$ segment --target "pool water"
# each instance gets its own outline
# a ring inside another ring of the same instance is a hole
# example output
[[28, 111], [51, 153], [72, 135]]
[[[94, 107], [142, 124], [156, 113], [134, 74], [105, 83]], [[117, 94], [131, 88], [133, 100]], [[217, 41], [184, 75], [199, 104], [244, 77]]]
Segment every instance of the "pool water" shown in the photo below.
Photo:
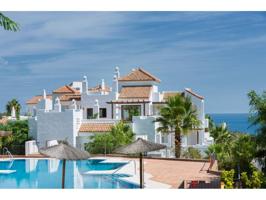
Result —
[[[0, 189], [1, 188], [61, 188], [62, 168], [62, 162], [58, 160], [52, 159], [17, 159], [12, 162], [8, 161], [0, 161]], [[65, 188], [106, 188], [104, 189], [112, 188], [139, 188], [138, 184], [134, 184], [121, 179], [122, 177], [126, 177], [130, 175], [124, 174], [96, 174], [98, 175], [84, 174], [86, 172], [94, 170], [98, 171], [107, 170], [112, 170], [117, 169], [121, 167], [127, 163], [107, 163], [101, 162], [105, 160], [95, 159], [92, 159], [84, 161], [66, 161], [66, 167]], [[4, 173], [1, 170], [15, 170], [15, 172], [10, 174]]]

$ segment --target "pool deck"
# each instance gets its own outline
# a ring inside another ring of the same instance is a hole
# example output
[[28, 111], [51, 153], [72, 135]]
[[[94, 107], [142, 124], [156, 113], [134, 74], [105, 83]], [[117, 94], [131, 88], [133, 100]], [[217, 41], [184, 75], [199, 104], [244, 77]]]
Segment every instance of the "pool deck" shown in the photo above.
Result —
[[[163, 159], [144, 159], [144, 169], [145, 173], [144, 176], [145, 188], [178, 188], [182, 184], [184, 180], [203, 180], [207, 181], [213, 179], [219, 179], [219, 176], [212, 173], [208, 173], [207, 170], [209, 166], [209, 161], [182, 160], [174, 159], [169, 160]], [[89, 171], [86, 173], [91, 174], [130, 174], [132, 177], [124, 177], [120, 179], [137, 184], [139, 184], [139, 159], [135, 158], [115, 157], [93, 157], [99, 159], [107, 159], [102, 162], [127, 162], [128, 164], [120, 168], [120, 169], [104, 171]], [[213, 169], [216, 171], [217, 169], [217, 162]]]
[[[154, 159], [144, 158], [144, 172], [145, 170], [144, 178], [145, 188], [159, 188], [163, 189], [170, 188], [178, 188], [182, 184], [184, 180], [202, 180], [219, 179], [219, 176], [212, 173], [208, 173], [207, 170], [209, 165], [208, 161], [189, 160], [175, 159]], [[90, 159], [106, 159], [101, 162], [117, 162], [128, 163], [120, 168], [114, 170], [98, 171], [88, 171], [83, 174], [127, 174], [131, 176], [127, 177], [121, 177], [122, 180], [136, 184], [139, 184], [139, 158], [119, 157], [101, 157], [97, 156]], [[45, 159], [45, 157], [38, 155], [31, 156], [14, 156], [15, 159], [25, 159], [30, 158]], [[214, 171], [217, 170], [217, 165], [214, 166]]]

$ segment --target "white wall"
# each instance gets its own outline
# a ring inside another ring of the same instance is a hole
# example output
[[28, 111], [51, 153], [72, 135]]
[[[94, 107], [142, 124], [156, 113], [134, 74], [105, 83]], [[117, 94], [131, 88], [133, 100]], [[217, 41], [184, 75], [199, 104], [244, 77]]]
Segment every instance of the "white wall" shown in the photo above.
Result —
[[37, 119], [36, 117], [32, 117], [28, 119], [29, 132], [29, 136], [33, 138], [35, 140], [37, 140]]
[[67, 110], [63, 112], [44, 112], [41, 110], [37, 112], [37, 142], [39, 142], [39, 146], [43, 148], [46, 144], [46, 141], [51, 140], [63, 140], [67, 138], [68, 141], [71, 145], [76, 146], [76, 138], [82, 118], [82, 111], [80, 110]]
[[[98, 100], [99, 104], [99, 108], [107, 108], [107, 118], [111, 119], [112, 118], [111, 113], [111, 104], [107, 104], [106, 102], [108, 102], [114, 99], [115, 98], [115, 94], [116, 93], [112, 92], [111, 93], [107, 95], [91, 94], [88, 95], [83, 93], [81, 97], [81, 107], [84, 108], [83, 118], [86, 119], [87, 117], [87, 108], [94, 108], [96, 98]], [[95, 114], [95, 109], [94, 112]]]

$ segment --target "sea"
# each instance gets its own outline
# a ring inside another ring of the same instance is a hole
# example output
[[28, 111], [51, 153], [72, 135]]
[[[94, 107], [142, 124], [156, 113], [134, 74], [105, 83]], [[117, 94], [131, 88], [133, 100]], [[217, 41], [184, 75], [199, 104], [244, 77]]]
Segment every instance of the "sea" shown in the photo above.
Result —
[[230, 113], [226, 114], [209, 114], [215, 123], [216, 124], [221, 124], [224, 122], [225, 122], [229, 130], [233, 132], [238, 132], [250, 134], [254, 135], [256, 132], [257, 127], [251, 126], [251, 125], [248, 119], [249, 118], [249, 114], [247, 113]]

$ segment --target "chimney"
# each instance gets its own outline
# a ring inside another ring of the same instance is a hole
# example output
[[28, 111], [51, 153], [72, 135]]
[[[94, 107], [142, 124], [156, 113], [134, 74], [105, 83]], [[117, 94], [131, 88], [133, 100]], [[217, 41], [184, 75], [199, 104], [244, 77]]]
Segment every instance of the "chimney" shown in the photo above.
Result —
[[117, 78], [120, 78], [120, 73], [118, 65], [116, 68], [115, 66], [115, 74]]
[[57, 112], [61, 112], [61, 106], [60, 99], [58, 97], [55, 99], [54, 110]]
[[114, 75], [113, 80], [113, 84], [112, 89], [115, 94], [115, 95], [116, 99], [115, 97], [116, 101], [118, 97], [118, 80], [116, 75]]
[[104, 90], [105, 90], [105, 82], [103, 78], [101, 84], [101, 89]]
[[14, 106], [12, 106], [11, 114], [11, 118], [14, 119], [16, 119], [16, 111]]
[[70, 109], [76, 110], [77, 109], [77, 105], [75, 99], [73, 99], [72, 102], [71, 106], [70, 104]]
[[43, 89], [43, 99], [46, 99], [47, 98], [46, 91], [47, 90]]
[[82, 86], [82, 93], [87, 94], [88, 92], [88, 85], [87, 76], [85, 76], [83, 77]]

